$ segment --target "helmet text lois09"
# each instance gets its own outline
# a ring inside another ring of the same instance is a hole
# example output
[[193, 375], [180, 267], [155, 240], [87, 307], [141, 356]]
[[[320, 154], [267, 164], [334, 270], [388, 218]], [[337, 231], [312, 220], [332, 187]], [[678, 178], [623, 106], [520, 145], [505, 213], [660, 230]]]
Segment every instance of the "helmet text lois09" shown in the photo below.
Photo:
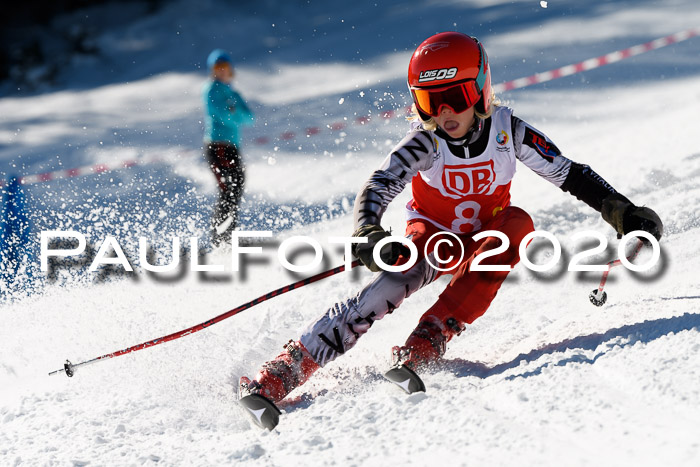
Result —
[[446, 105], [456, 113], [461, 113], [474, 105], [480, 114], [487, 114], [491, 103], [491, 78], [487, 55], [482, 45], [477, 39], [458, 32], [443, 32], [430, 37], [418, 46], [409, 63], [408, 76], [408, 85], [417, 108], [424, 120], [438, 116], [441, 108]]

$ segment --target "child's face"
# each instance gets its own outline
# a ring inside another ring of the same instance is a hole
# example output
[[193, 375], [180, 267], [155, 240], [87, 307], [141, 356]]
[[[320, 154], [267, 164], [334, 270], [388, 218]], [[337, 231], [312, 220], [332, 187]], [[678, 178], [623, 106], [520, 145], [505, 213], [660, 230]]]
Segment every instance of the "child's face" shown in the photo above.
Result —
[[213, 69], [213, 76], [215, 80], [221, 81], [227, 83], [231, 82], [233, 78], [234, 72], [233, 74], [233, 69], [229, 63], [223, 62], [225, 63], [220, 63], [215, 65]]
[[440, 111], [440, 115], [434, 118], [439, 127], [443, 129], [450, 137], [459, 139], [465, 136], [474, 123], [475, 108], [472, 106], [463, 112], [458, 114], [454, 113], [451, 109], [446, 106], [443, 106]]

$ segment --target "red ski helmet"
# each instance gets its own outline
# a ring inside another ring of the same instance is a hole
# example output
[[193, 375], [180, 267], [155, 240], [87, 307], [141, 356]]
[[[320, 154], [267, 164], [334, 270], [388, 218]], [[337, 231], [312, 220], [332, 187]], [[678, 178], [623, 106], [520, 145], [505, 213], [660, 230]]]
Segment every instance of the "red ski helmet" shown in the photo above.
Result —
[[419, 113], [424, 120], [438, 116], [443, 105], [447, 106], [457, 113], [461, 113], [474, 105], [480, 114], [488, 114], [491, 102], [491, 77], [487, 54], [482, 45], [476, 38], [457, 32], [443, 32], [430, 37], [420, 44], [412, 56], [408, 70], [408, 85]]

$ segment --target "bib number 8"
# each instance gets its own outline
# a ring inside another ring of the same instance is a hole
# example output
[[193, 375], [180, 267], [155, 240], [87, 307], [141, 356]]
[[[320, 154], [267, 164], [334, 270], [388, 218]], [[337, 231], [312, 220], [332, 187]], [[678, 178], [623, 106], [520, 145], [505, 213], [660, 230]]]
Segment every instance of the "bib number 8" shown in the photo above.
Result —
[[[480, 230], [482, 225], [478, 217], [480, 212], [481, 206], [477, 202], [471, 201], [466, 201], [461, 203], [455, 207], [455, 215], [456, 217], [453, 221], [451, 227], [452, 231], [462, 232], [466, 233]], [[470, 217], [465, 217], [465, 212], [470, 212]], [[469, 229], [462, 228], [467, 225], [472, 225]]]

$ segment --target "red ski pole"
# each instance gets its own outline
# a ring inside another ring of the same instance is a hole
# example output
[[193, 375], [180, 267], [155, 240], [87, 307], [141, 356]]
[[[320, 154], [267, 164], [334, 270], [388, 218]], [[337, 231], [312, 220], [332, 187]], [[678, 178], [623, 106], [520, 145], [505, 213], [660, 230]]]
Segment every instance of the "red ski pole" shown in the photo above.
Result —
[[[602, 278], [598, 289], [594, 289], [589, 295], [589, 298], [592, 303], [597, 306], [601, 306], [607, 301], [607, 294], [603, 289], [606, 283], [609, 274], [612, 268], [622, 264], [620, 259], [617, 259], [607, 263], [608, 269], [603, 272]], [[631, 254], [627, 258], [628, 261], [632, 261], [640, 251], [643, 245], [643, 241], [639, 240]]]
[[[72, 364], [68, 359], [62, 369], [56, 370], [49, 373], [50, 376], [61, 372], [65, 372], [67, 376], [72, 377], [77, 367], [83, 366], [103, 360], [109, 359], [174, 340], [204, 329], [274, 297], [342, 272], [346, 270], [345, 265], [342, 265], [277, 289], [204, 322], [198, 324], [183, 330], [136, 345], [91, 359], [80, 363]], [[360, 264], [360, 260], [356, 260], [350, 265], [354, 268]]]

